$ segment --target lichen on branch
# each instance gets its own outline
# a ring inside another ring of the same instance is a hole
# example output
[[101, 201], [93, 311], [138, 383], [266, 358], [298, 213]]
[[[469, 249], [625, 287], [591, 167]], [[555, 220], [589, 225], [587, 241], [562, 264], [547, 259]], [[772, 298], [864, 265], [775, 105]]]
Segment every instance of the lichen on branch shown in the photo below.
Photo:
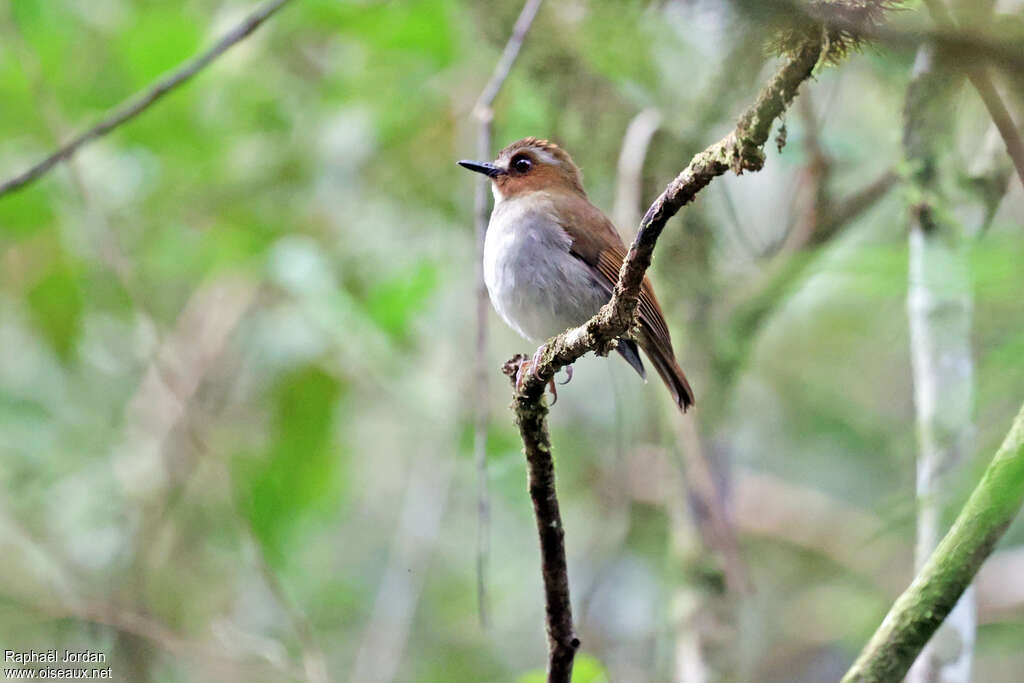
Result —
[[768, 46], [776, 53], [782, 55], [792, 55], [808, 40], [820, 35], [823, 43], [822, 60], [836, 64], [851, 51], [859, 49], [866, 39], [876, 32], [887, 11], [897, 8], [901, 4], [900, 0], [784, 0], [768, 3], [758, 2], [755, 11], [770, 13], [771, 18], [781, 23], [774, 31]]
[[615, 340], [628, 333], [634, 326], [639, 295], [644, 276], [651, 263], [654, 247], [667, 222], [715, 178], [731, 170], [738, 174], [762, 169], [765, 158], [763, 148], [770, 134], [771, 126], [795, 97], [800, 84], [810, 77], [822, 53], [822, 41], [811, 40], [805, 42], [780, 68], [752, 105], [740, 118], [735, 129], [722, 139], [695, 156], [687, 166], [667, 187], [647, 211], [622, 266], [611, 300], [590, 320], [553, 338], [546, 343], [536, 365], [532, 366], [521, 384], [520, 397], [533, 401], [540, 401], [547, 382], [560, 370], [592, 350], [603, 356], [614, 348]]
[[[624, 261], [610, 301], [588, 322], [554, 337], [538, 350], [538, 362], [523, 367], [526, 357], [518, 355], [506, 363], [503, 370], [512, 380], [514, 389], [513, 410], [524, 446], [529, 474], [529, 487], [539, 534], [546, 603], [549, 652], [548, 683], [570, 683], [574, 658], [580, 644], [573, 626], [563, 530], [555, 486], [553, 458], [546, 420], [545, 387], [557, 371], [591, 351], [604, 356], [614, 348], [618, 338], [629, 333], [635, 325], [640, 290], [657, 241], [667, 222], [716, 177], [729, 172], [759, 171], [765, 160], [763, 149], [773, 124], [794, 98], [801, 83], [810, 77], [822, 54], [821, 40], [807, 40], [784, 63], [729, 135], [696, 155], [649, 208]], [[524, 375], [520, 383], [515, 380], [521, 371]]]
[[878, 683], [901, 680], [932, 635], [945, 619], [1019, 511], [1024, 501], [1024, 407], [1023, 405], [1002, 445], [951, 528], [911, 584], [897, 600], [844, 678], [841, 683]]

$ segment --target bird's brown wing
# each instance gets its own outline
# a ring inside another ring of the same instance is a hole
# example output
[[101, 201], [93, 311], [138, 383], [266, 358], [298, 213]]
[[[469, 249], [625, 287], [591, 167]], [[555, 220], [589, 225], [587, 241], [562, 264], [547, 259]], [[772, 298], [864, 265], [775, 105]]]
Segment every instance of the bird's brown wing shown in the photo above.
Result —
[[[573, 193], [559, 196], [557, 202], [560, 224], [572, 240], [571, 252], [589, 266], [597, 279], [607, 290], [610, 295], [619, 276], [619, 272], [626, 255], [624, 243], [610, 220], [584, 196]], [[649, 279], [645, 277], [642, 284], [638, 307], [640, 330], [639, 342], [672, 393], [677, 404], [683, 409], [694, 403], [693, 392], [675, 359], [669, 332]], [[584, 225], [591, 226], [591, 230], [583, 231], [579, 228]]]

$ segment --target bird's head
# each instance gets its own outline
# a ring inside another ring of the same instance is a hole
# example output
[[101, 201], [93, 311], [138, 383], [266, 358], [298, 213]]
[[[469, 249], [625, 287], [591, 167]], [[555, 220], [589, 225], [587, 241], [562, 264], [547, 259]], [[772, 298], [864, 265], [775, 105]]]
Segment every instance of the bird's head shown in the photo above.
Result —
[[514, 142], [503, 149], [494, 162], [459, 160], [458, 164], [469, 170], [481, 173], [491, 178], [496, 201], [506, 200], [518, 195], [540, 190], [574, 192], [585, 195], [581, 173], [567, 152], [550, 141], [529, 137]]

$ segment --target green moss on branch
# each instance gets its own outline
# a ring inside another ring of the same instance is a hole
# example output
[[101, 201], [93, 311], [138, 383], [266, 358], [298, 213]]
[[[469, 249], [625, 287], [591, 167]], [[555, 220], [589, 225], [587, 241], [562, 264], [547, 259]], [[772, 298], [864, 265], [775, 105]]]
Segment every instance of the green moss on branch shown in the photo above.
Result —
[[517, 356], [505, 364], [504, 371], [517, 387], [516, 378], [521, 368], [526, 373], [514, 394], [513, 407], [528, 464], [529, 484], [540, 540], [547, 615], [549, 650], [548, 683], [569, 683], [579, 642], [573, 627], [562, 524], [555, 487], [553, 459], [546, 421], [545, 387], [557, 371], [591, 351], [604, 355], [614, 348], [618, 338], [629, 333], [635, 325], [638, 301], [645, 272], [649, 268], [656, 242], [668, 221], [718, 175], [760, 170], [764, 162], [763, 148], [773, 123], [791, 102], [801, 83], [810, 77], [823, 50], [819, 41], [809, 40], [784, 63], [731, 133], [696, 156], [649, 208], [623, 263], [611, 300], [588, 322], [548, 340], [535, 356], [538, 362], [523, 369], [526, 356]]
[[925, 645], [955, 605], [1024, 503], [1024, 407], [1023, 405], [1004, 442], [951, 528], [912, 583], [896, 601], [871, 639], [843, 679], [841, 683], [880, 683], [901, 680]]
[[[542, 398], [534, 399], [519, 394], [514, 400], [513, 407], [527, 462], [529, 491], [534, 510], [540, 544], [542, 577], [544, 585], [549, 656], [548, 667], [548, 681], [552, 683], [570, 683], [575, 654], [580, 645], [573, 623], [564, 540], [564, 532], [556, 491], [554, 465], [546, 420], [548, 409]], [[504, 365], [503, 371], [515, 385], [517, 370], [526, 357], [517, 356]]]
[[804, 44], [778, 71], [753, 104], [740, 118], [735, 129], [724, 138], [695, 156], [688, 165], [668, 186], [649, 208], [623, 263], [612, 298], [591, 320], [548, 341], [537, 365], [531, 368], [522, 385], [521, 396], [539, 402], [546, 383], [561, 369], [592, 350], [604, 355], [614, 348], [616, 339], [628, 333], [635, 324], [636, 309], [644, 276], [650, 265], [656, 243], [667, 222], [715, 178], [731, 170], [736, 173], [761, 170], [764, 162], [763, 147], [769, 136], [772, 124], [793, 100], [801, 83], [810, 77], [821, 55], [822, 45], [814, 40]]

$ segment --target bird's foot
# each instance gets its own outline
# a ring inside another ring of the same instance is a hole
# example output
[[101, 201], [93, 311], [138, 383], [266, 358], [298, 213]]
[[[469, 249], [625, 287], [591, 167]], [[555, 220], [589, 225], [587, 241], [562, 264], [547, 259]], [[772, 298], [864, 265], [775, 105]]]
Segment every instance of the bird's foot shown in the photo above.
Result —
[[[521, 392], [526, 379], [529, 375], [541, 362], [543, 356], [546, 351], [546, 346], [542, 345], [536, 351], [531, 359], [523, 359], [520, 364], [516, 372], [515, 381], [515, 388], [517, 392]], [[547, 383], [547, 387], [550, 391], [553, 398], [551, 403], [552, 407], [557, 401], [557, 391], [553, 376]], [[571, 379], [572, 373], [571, 366], [567, 366], [567, 376], [566, 383]]]
[[[551, 392], [552, 398], [551, 406], [556, 404], [558, 397], [555, 380], [553, 376], [548, 382], [548, 388]], [[561, 385], [567, 385], [571, 380], [573, 376], [573, 365], [569, 365], [564, 368], [566, 375], [565, 380], [557, 383]]]
[[515, 374], [515, 382], [514, 384], [516, 393], [520, 393], [522, 391], [524, 382], [532, 367], [532, 361], [524, 357], [519, 364]]
[[517, 393], [522, 391], [525, 382], [528, 376], [539, 363], [545, 349], [542, 345], [534, 354], [531, 359], [522, 359], [516, 372], [515, 381], [515, 389]]

